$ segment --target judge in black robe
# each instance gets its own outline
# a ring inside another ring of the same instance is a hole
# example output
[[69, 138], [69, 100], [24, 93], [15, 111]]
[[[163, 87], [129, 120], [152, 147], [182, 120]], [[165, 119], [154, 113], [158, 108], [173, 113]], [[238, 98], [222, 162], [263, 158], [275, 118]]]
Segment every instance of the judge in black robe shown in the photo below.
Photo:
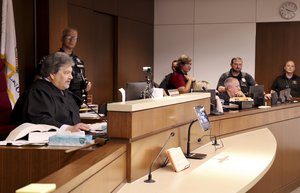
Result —
[[64, 128], [73, 131], [77, 131], [80, 129], [85, 130], [89, 130], [89, 125], [80, 122], [79, 107], [80, 100], [76, 102], [76, 97], [68, 89], [72, 78], [72, 65], [74, 64], [71, 58], [65, 53], [56, 52], [56, 53], [49, 55], [45, 60], [42, 67], [42, 79], [36, 80], [33, 84], [18, 100], [12, 112], [11, 121], [14, 124], [21, 124], [27, 122], [31, 123], [53, 125], [60, 128], [64, 126]]

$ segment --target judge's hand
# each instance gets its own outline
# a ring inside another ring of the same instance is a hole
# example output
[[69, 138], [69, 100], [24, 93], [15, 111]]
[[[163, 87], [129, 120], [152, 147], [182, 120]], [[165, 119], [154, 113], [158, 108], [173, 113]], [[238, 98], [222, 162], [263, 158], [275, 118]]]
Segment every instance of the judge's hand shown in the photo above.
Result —
[[68, 127], [66, 130], [73, 132], [78, 132], [82, 130], [87, 131], [91, 130], [90, 129], [90, 126], [87, 124], [83, 123], [79, 123], [73, 126]]

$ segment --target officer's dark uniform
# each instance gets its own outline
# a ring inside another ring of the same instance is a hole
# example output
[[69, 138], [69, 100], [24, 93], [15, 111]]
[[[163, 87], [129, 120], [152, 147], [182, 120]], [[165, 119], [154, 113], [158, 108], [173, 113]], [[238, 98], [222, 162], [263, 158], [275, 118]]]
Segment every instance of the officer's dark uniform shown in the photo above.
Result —
[[231, 73], [231, 69], [230, 71], [223, 73], [219, 79], [217, 86], [217, 89], [220, 86], [224, 86], [224, 83], [227, 78], [232, 77], [238, 79], [240, 84], [241, 90], [247, 97], [248, 95], [248, 94], [250, 86], [254, 86], [256, 83], [253, 77], [249, 74], [245, 72], [240, 72], [238, 76], [233, 76], [232, 71]]
[[274, 81], [272, 85], [271, 89], [278, 92], [285, 89], [289, 88], [291, 89], [291, 93], [292, 97], [300, 97], [300, 77], [294, 74], [293, 75], [290, 79], [285, 76], [287, 75], [284, 74], [279, 76], [274, 80]]

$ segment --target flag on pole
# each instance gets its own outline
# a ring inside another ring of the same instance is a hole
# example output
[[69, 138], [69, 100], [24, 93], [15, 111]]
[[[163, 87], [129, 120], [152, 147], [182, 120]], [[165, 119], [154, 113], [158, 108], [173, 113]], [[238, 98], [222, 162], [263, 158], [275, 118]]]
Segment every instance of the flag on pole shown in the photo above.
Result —
[[7, 83], [7, 90], [10, 101], [13, 107], [17, 100], [19, 96], [19, 82], [18, 67], [17, 52], [16, 41], [15, 26], [13, 8], [12, 0], [2, 0], [3, 4], [2, 5], [2, 17], [1, 40], [1, 62], [4, 62], [5, 66], [5, 70]]

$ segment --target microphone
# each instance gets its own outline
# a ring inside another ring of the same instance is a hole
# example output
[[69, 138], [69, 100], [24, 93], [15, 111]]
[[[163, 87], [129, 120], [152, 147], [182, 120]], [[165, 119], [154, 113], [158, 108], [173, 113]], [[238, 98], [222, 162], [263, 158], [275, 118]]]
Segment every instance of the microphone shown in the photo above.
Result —
[[87, 106], [91, 111], [97, 115], [100, 119], [101, 120], [105, 122], [107, 122], [107, 120], [101, 115], [90, 106], [86, 103], [84, 101], [83, 104]]
[[195, 159], [202, 159], [206, 157], [206, 154], [198, 153], [191, 153], [190, 150], [190, 144], [191, 128], [193, 124], [197, 121], [198, 121], [198, 119], [194, 119], [189, 125], [188, 132], [187, 147], [186, 158]]
[[105, 122], [107, 122], [107, 120], [96, 111], [90, 106], [79, 97], [72, 92], [68, 90], [67, 92], [71, 95], [72, 95], [74, 99], [76, 102], [77, 104], [77, 101], [81, 101], [79, 102], [87, 106], [91, 111], [97, 115], [100, 119], [101, 120]]
[[217, 137], [215, 136], [214, 135], [214, 140], [212, 144], [213, 145], [218, 146], [219, 145], [217, 141]]
[[151, 175], [153, 165], [156, 161], [160, 155], [163, 151], [166, 145], [170, 139], [170, 138], [174, 136], [176, 134], [173, 132], [172, 131], [162, 147], [160, 151], [154, 160], [153, 160], [151, 165], [149, 169], [148, 178], [147, 180], [144, 180], [144, 182], [149, 183], [153, 183], [156, 181], [152, 179], [152, 173]]
[[207, 136], [211, 138], [210, 139], [212, 143], [212, 145], [217, 146], [219, 145], [217, 141], [217, 137], [215, 135], [211, 136], [213, 135], [203, 135], [202, 137], [198, 138], [198, 140], [196, 141], [200, 142], [203, 140], [201, 139]]

